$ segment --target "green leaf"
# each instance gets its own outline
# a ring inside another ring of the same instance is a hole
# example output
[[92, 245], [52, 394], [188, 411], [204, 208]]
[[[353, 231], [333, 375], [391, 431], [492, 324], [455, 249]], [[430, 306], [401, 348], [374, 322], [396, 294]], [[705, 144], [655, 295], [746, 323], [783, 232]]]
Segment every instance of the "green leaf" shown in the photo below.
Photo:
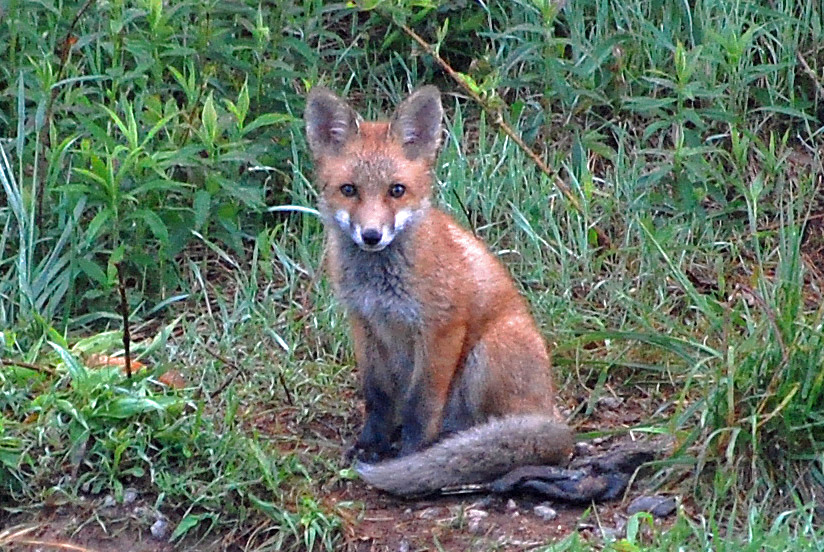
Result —
[[[19, 466], [23, 453], [23, 443], [22, 439], [11, 437], [0, 437], [0, 464], [4, 465], [8, 468], [15, 469]], [[0, 432], [2, 432], [2, 427], [0, 427]]]
[[[241, 185], [233, 180], [220, 175], [214, 175], [214, 179], [220, 186], [223, 191], [247, 207], [256, 210], [262, 210], [265, 206], [262, 194], [262, 188], [258, 186]], [[232, 217], [236, 214], [232, 212]], [[221, 207], [226, 206], [224, 203]]]
[[80, 258], [76, 260], [81, 271], [92, 280], [103, 286], [107, 286], [108, 280], [104, 271], [97, 263], [85, 258]]
[[160, 120], [151, 128], [142, 142], [140, 147], [145, 147], [158, 132], [163, 129], [168, 122], [179, 115], [179, 111], [176, 111], [168, 115], [167, 115]]
[[49, 345], [57, 352], [68, 372], [72, 380], [80, 387], [84, 386], [88, 379], [88, 371], [66, 348], [52, 341], [48, 341]]
[[119, 117], [117, 113], [102, 104], [100, 107], [107, 112], [112, 120], [120, 130], [124, 137], [131, 141], [130, 138], [130, 129], [128, 125]]
[[237, 128], [242, 131], [244, 123], [249, 111], [250, 99], [248, 89], [248, 78], [244, 83], [239, 94], [236, 105], [228, 100], [224, 100], [228, 110], [234, 114], [237, 121]]
[[117, 248], [113, 250], [110, 256], [109, 263], [115, 265], [123, 260], [125, 256], [125, 246], [121, 243]]
[[108, 150], [114, 150], [115, 142], [109, 133], [107, 132], [91, 119], [78, 112], [74, 115], [81, 124], [82, 128], [88, 132], [100, 146]]
[[255, 494], [251, 492], [247, 495], [253, 506], [266, 515], [274, 519], [277, 519], [281, 517], [282, 506], [278, 503], [269, 502], [262, 499], [255, 495]]
[[211, 194], [205, 190], [198, 190], [195, 194], [193, 205], [195, 220], [195, 229], [200, 230], [208, 219], [210, 211], [211, 199]]
[[107, 181], [106, 177], [98, 174], [97, 171], [93, 172], [88, 170], [79, 168], [75, 168], [73, 172], [77, 174], [85, 176], [105, 188], [107, 185]]
[[119, 329], [97, 333], [92, 335], [78, 340], [71, 349], [72, 355], [108, 352], [118, 348], [122, 345], [122, 333]]
[[277, 124], [289, 123], [295, 120], [293, 116], [281, 113], [268, 113], [260, 116], [242, 130], [242, 134], [247, 134], [252, 131], [262, 127]]
[[88, 243], [95, 241], [101, 231], [101, 230], [111, 217], [112, 212], [108, 208], [102, 210], [95, 215], [91, 222], [90, 222], [86, 232], [86, 239]]
[[156, 401], [146, 397], [140, 397], [126, 396], [111, 401], [100, 413], [101, 416], [118, 419], [127, 419], [139, 414], [154, 411], [163, 411], [165, 407]]
[[173, 192], [182, 191], [191, 185], [166, 178], [157, 178], [149, 181], [139, 186], [131, 191], [131, 195], [136, 198], [143, 194], [153, 191], [160, 191], [168, 193]]
[[212, 93], [210, 93], [204, 104], [201, 116], [201, 119], [203, 126], [210, 141], [210, 145], [214, 145], [218, 133], [217, 116]]
[[143, 220], [157, 239], [164, 245], [168, 245], [169, 241], [169, 236], [167, 227], [160, 217], [152, 211], [147, 209], [143, 209], [137, 211], [128, 218], [138, 218]]
[[589, 228], [587, 231], [587, 242], [591, 247], [596, 248], [598, 247], [598, 236], [597, 231], [593, 228]]
[[187, 514], [181, 521], [175, 529], [171, 536], [171, 541], [177, 540], [183, 537], [191, 530], [199, 525], [204, 520], [210, 520], [213, 524], [215, 520], [215, 514], [207, 513], [203, 513], [199, 514]]
[[626, 539], [622, 539], [612, 544], [611, 549], [617, 552], [641, 552], [641, 548]]

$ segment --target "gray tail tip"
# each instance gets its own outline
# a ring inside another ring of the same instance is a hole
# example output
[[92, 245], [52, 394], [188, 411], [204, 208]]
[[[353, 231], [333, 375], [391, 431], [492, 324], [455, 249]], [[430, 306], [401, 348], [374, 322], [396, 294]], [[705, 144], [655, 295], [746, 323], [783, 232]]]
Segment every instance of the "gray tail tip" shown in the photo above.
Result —
[[373, 473], [374, 469], [374, 465], [370, 464], [360, 461], [356, 461], [352, 467], [357, 474], [364, 480], [368, 481], [369, 476]]

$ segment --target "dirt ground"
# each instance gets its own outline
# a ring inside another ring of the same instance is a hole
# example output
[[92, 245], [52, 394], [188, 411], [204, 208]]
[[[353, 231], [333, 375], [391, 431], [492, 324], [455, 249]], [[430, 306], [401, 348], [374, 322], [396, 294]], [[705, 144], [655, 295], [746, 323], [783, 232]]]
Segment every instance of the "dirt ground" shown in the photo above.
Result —
[[[500, 496], [481, 494], [453, 495], [417, 500], [400, 500], [368, 488], [361, 481], [350, 481], [340, 490], [329, 494], [324, 500], [328, 506], [352, 501], [361, 507], [342, 511], [352, 511], [351, 518], [345, 519], [340, 549], [361, 552], [373, 551], [472, 550], [527, 550], [559, 540], [576, 531], [585, 539], [596, 541], [621, 537], [628, 517], [626, 507], [637, 493], [631, 493], [627, 500], [587, 506], [571, 505], [545, 501], [536, 496]], [[107, 512], [105, 524], [97, 523], [92, 508], [73, 507], [45, 508], [24, 525], [35, 529], [14, 541], [18, 544], [8, 550], [67, 550], [103, 552], [111, 550], [135, 552], [169, 552], [173, 550], [244, 550], [243, 543], [229, 536], [176, 546], [156, 540], [145, 529], [147, 525], [141, 518], [141, 510], [149, 511], [149, 505], [137, 503], [127, 507], [119, 507], [119, 513]], [[656, 519], [657, 525], [668, 522]]]
[[352, 497], [360, 495], [367, 506], [365, 515], [356, 526], [351, 527], [344, 536], [347, 549], [357, 551], [456, 550], [526, 550], [559, 540], [577, 530], [583, 538], [599, 539], [621, 536], [626, 520], [625, 508], [619, 502], [598, 505], [593, 508], [545, 502], [536, 497], [518, 496], [509, 498], [496, 496], [446, 497], [416, 501], [401, 501], [360, 488], [351, 492]]
[[[545, 502], [535, 497], [518, 496], [510, 498], [484, 495], [439, 497], [427, 500], [401, 501], [366, 488], [359, 482], [351, 482], [345, 491], [327, 498], [333, 502], [354, 500], [363, 504], [363, 515], [346, 522], [340, 549], [361, 552], [371, 551], [476, 550], [527, 550], [559, 540], [576, 531], [585, 539], [599, 541], [622, 536], [627, 517], [625, 503], [616, 502], [589, 507], [573, 506]], [[92, 518], [80, 528], [83, 519], [88, 520], [90, 512], [74, 509], [71, 513], [63, 508], [42, 512], [27, 525], [35, 529], [15, 540], [16, 544], [2, 550], [68, 550], [98, 552], [114, 551], [131, 552], [169, 552], [173, 550], [209, 551], [222, 550], [242, 550], [240, 543], [208, 539], [197, 544], [192, 543], [175, 546], [167, 542], [160, 542], [140, 528], [137, 517], [127, 512], [119, 523], [106, 522], [106, 530]], [[667, 520], [656, 520], [656, 524], [664, 524]]]

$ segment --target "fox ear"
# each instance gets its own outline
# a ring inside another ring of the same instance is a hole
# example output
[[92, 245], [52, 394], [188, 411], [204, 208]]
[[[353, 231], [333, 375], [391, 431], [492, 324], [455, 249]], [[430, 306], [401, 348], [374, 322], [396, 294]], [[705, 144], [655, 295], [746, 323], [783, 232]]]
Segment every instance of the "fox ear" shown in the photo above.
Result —
[[390, 122], [390, 131], [393, 137], [401, 143], [407, 158], [413, 160], [421, 156], [434, 158], [436, 154], [441, 141], [443, 109], [441, 103], [439, 90], [434, 86], [429, 85], [418, 89], [399, 105]]
[[317, 86], [312, 88], [308, 95], [304, 116], [309, 147], [316, 158], [325, 155], [338, 153], [342, 145], [352, 136], [358, 132], [359, 116], [346, 102], [327, 88], [321, 86]]

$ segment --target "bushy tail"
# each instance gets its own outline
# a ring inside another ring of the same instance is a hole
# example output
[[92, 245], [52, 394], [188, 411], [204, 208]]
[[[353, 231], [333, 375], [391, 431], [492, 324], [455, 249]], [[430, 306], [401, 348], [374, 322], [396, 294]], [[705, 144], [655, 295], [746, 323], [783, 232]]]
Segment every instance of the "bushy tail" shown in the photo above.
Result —
[[375, 464], [360, 464], [356, 466], [357, 472], [368, 484], [392, 494], [402, 496], [413, 496], [429, 494], [446, 487], [488, 482], [520, 466], [531, 465], [560, 464], [566, 462], [574, 443], [573, 433], [569, 427], [549, 417], [538, 415], [518, 415], [494, 420], [458, 433], [419, 452], [399, 458]]

